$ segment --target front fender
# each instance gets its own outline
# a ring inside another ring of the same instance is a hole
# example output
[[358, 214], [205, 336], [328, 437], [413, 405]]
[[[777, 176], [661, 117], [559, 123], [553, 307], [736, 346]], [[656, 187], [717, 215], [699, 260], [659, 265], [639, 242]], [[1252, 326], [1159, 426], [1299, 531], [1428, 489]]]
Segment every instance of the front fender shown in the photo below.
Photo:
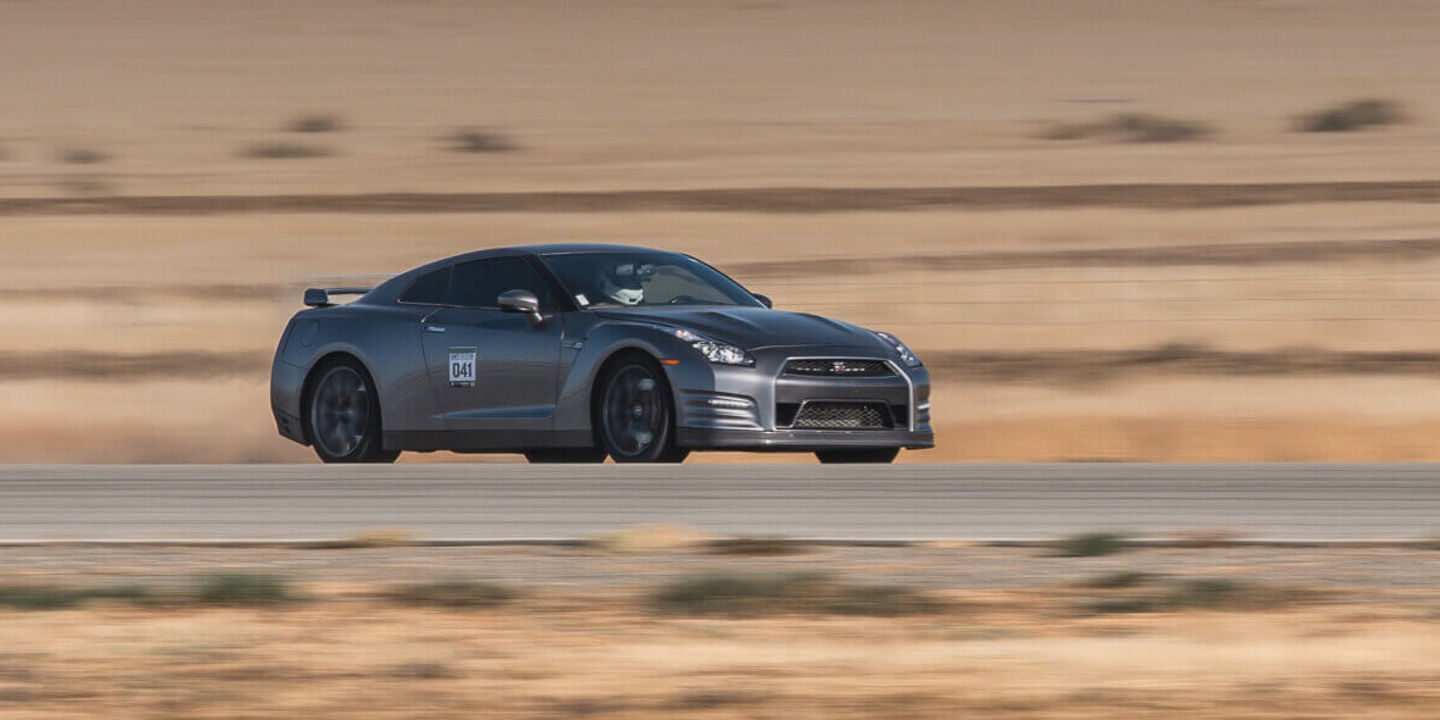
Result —
[[[573, 332], [569, 324], [566, 329], [567, 345], [562, 351], [561, 369], [563, 379], [556, 406], [555, 429], [562, 431], [591, 431], [591, 395], [605, 362], [622, 352], [631, 351], [643, 352], [654, 358], [679, 360], [676, 364], [661, 364], [677, 403], [681, 390], [713, 388], [715, 375], [711, 364], [686, 343], [677, 338], [667, 329], [647, 323], [616, 321], [604, 321], [585, 327], [580, 322]], [[571, 347], [576, 340], [582, 345], [578, 349]]]

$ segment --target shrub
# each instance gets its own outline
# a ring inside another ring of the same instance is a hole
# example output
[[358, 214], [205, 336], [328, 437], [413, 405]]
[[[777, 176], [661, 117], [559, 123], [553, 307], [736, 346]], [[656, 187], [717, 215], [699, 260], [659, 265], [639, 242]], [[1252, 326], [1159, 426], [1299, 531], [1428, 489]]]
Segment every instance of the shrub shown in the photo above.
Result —
[[1393, 124], [1403, 121], [1404, 117], [1399, 105], [1391, 101], [1376, 99], [1363, 99], [1320, 110], [1300, 116], [1295, 124], [1297, 130], [1308, 132], [1343, 132], [1363, 129], [1371, 126]]
[[1130, 544], [1127, 538], [1122, 534], [1107, 532], [1092, 532], [1071, 536], [1058, 541], [1056, 545], [1056, 555], [1068, 557], [1085, 557], [1110, 555], [1122, 552], [1129, 549]]
[[450, 137], [451, 149], [458, 152], [475, 153], [488, 153], [512, 151], [517, 149], [516, 145], [506, 136], [498, 132], [473, 128], [462, 128]]
[[[1194, 609], [1223, 610], [1267, 610], [1287, 607], [1299, 603], [1313, 601], [1323, 596], [1319, 591], [1301, 588], [1267, 586], [1246, 581], [1223, 578], [1198, 578], [1160, 584], [1148, 591], [1117, 597], [1104, 597], [1092, 600], [1085, 605], [1091, 612], [1106, 613], [1125, 613], [1171, 611]], [[1110, 585], [1091, 583], [1089, 587], [1102, 588], [1134, 587], [1132, 585]]]
[[50, 610], [74, 607], [90, 600], [105, 599], [138, 602], [151, 596], [148, 590], [140, 586], [129, 585], [112, 587], [81, 588], [51, 585], [10, 585], [0, 587], [0, 606], [23, 610]]
[[244, 157], [256, 159], [296, 159], [326, 157], [334, 154], [333, 150], [325, 147], [288, 142], [268, 142], [254, 144], [242, 149], [240, 154]]
[[278, 604], [295, 600], [285, 579], [278, 576], [242, 573], [224, 573], [204, 576], [198, 579], [192, 595], [194, 601], [202, 604], [242, 606]]
[[941, 604], [908, 588], [840, 583], [817, 573], [750, 574], [713, 574], [684, 578], [662, 586], [651, 595], [651, 605], [661, 612], [689, 615], [757, 616], [790, 613], [821, 613], [892, 616], [938, 611]]
[[344, 123], [337, 115], [329, 114], [311, 114], [297, 117], [288, 124], [286, 129], [292, 132], [301, 133], [317, 133], [334, 132], [344, 129]]
[[443, 581], [405, 585], [390, 590], [386, 595], [393, 601], [413, 605], [455, 608], [493, 607], [505, 604], [519, 595], [513, 589], [497, 584], [459, 580]]
[[1209, 128], [1202, 123], [1142, 113], [1122, 113], [1101, 120], [1083, 123], [1068, 123], [1055, 125], [1041, 133], [1041, 138], [1055, 140], [1105, 139], [1118, 142], [1172, 142], [1196, 140], [1210, 133]]
[[739, 537], [715, 540], [709, 543], [709, 549], [712, 554], [726, 555], [780, 555], [800, 553], [806, 550], [805, 545], [789, 539], [778, 537]]
[[1100, 576], [1081, 583], [1086, 587], [1103, 589], [1128, 588], [1146, 584], [1155, 579], [1156, 576], [1150, 573], [1131, 571], [1123, 571]]
[[99, 150], [84, 148], [74, 148], [61, 151], [56, 158], [61, 162], [67, 164], [95, 164], [102, 163], [110, 159], [109, 155]]

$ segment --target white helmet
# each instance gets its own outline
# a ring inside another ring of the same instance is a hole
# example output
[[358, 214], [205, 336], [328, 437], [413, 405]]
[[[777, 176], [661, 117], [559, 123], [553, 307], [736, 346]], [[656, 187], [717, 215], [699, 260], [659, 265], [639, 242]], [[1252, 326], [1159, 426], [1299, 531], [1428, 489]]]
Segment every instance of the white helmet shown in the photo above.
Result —
[[601, 268], [597, 279], [599, 288], [603, 294], [618, 304], [629, 306], [639, 305], [644, 299], [643, 278], [654, 274], [654, 265], [638, 265], [631, 262], [615, 265], [606, 265]]

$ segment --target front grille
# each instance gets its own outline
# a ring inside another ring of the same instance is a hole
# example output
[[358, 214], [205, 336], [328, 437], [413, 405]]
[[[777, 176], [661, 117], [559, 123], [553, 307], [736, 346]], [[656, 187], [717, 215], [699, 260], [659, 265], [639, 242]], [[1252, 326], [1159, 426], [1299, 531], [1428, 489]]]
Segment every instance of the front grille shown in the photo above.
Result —
[[880, 429], [892, 427], [889, 415], [889, 410], [884, 403], [854, 403], [848, 402], [812, 401], [803, 405], [794, 418], [792, 426], [797, 429]]
[[834, 377], [886, 377], [894, 374], [888, 363], [878, 360], [834, 359], [800, 359], [787, 361], [784, 372], [788, 375]]

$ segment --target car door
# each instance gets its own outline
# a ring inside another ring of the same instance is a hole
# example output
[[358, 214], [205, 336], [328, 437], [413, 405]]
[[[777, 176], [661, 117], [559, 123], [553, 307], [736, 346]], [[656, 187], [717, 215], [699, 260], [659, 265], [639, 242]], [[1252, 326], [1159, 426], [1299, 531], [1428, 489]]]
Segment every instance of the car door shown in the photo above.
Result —
[[[516, 256], [480, 259], [455, 265], [449, 282], [448, 301], [425, 318], [420, 329], [430, 379], [449, 431], [540, 431], [551, 430], [556, 399], [559, 355], [564, 323], [553, 312], [555, 300], [547, 282], [525, 258]], [[519, 288], [535, 293], [548, 317], [536, 325], [525, 315], [500, 311], [496, 298], [502, 293]]]

